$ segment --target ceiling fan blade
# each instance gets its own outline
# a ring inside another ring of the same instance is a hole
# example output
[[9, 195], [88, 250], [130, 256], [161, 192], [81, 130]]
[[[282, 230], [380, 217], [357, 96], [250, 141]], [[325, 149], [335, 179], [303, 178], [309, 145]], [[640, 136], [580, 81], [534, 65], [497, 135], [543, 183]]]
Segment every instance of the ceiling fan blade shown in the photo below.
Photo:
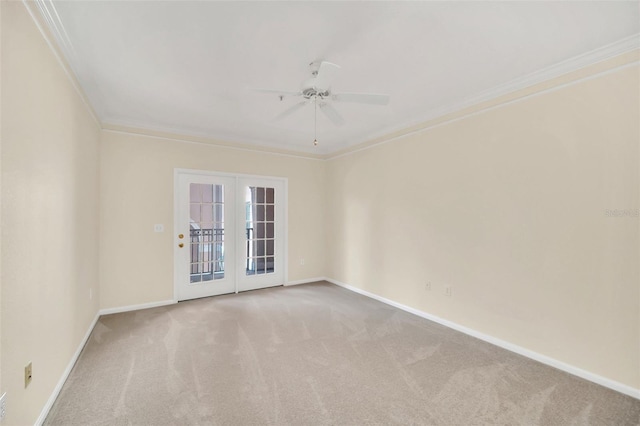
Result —
[[322, 61], [319, 66], [317, 73], [315, 77], [315, 88], [320, 91], [325, 91], [329, 89], [337, 73], [340, 68], [340, 66], [330, 62]]
[[262, 93], [266, 93], [275, 94], [279, 96], [285, 97], [296, 96], [301, 96], [302, 94], [301, 92], [287, 91], [273, 89], [255, 88], [248, 88], [248, 91], [249, 90]]
[[306, 103], [306, 101], [304, 101], [293, 105], [285, 110], [274, 118], [273, 121], [277, 121], [282, 119], [292, 114], [299, 109], [303, 107]]
[[335, 125], [340, 126], [344, 124], [344, 120], [342, 116], [338, 112], [335, 108], [329, 104], [325, 103], [319, 103], [318, 105], [320, 109]]
[[339, 102], [347, 102], [367, 104], [378, 105], [386, 105], [389, 103], [390, 97], [389, 95], [379, 94], [357, 93], [337, 93], [331, 95], [331, 100]]

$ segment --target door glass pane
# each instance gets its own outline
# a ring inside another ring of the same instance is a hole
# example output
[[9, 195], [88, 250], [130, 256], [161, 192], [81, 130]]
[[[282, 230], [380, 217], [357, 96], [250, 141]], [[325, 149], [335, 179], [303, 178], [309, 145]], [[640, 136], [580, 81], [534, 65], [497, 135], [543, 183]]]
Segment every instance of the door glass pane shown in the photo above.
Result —
[[260, 222], [256, 224], [255, 235], [256, 233], [256, 238], [264, 238], [265, 236], [265, 224], [264, 222]]
[[262, 257], [258, 258], [256, 258], [256, 273], [259, 274], [264, 274], [265, 272], [265, 267], [264, 269], [265, 263], [264, 258]]
[[264, 256], [265, 252], [265, 241], [263, 240], [256, 240], [256, 256]]
[[202, 199], [202, 192], [201, 185], [199, 184], [191, 184], [190, 187], [190, 202], [193, 203], [201, 203]]
[[214, 208], [214, 215], [215, 221], [219, 222], [223, 222], [224, 220], [224, 206], [222, 203], [218, 203], [213, 206]]
[[224, 185], [198, 184], [191, 183], [190, 189], [190, 283], [205, 282], [224, 278], [224, 226], [223, 221]]
[[213, 194], [214, 188], [213, 190], [214, 185], [205, 184], [201, 184], [202, 192], [202, 202], [205, 203], [212, 203], [213, 201]]
[[201, 222], [201, 213], [200, 209], [201, 207], [199, 203], [191, 203], [190, 206], [190, 215], [191, 221]]
[[246, 251], [245, 249], [246, 263], [246, 275], [257, 275], [275, 272], [274, 234], [275, 222], [275, 189], [268, 187], [247, 187], [245, 193]]
[[213, 205], [211, 204], [201, 204], [201, 217], [200, 222], [213, 222]]

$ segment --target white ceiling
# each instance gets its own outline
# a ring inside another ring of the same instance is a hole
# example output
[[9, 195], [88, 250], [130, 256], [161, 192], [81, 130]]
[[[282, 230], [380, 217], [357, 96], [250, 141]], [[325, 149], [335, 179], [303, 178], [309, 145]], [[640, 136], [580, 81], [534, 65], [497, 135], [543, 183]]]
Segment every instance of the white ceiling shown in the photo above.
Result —
[[[102, 123], [143, 128], [309, 152], [328, 153], [422, 121], [488, 91], [571, 58], [624, 39], [636, 41], [640, 28], [638, 1], [570, 2], [301, 2], [75, 1], [39, 0], [60, 45]], [[296, 91], [309, 75], [308, 63], [322, 58], [342, 66], [333, 83], [333, 91], [387, 93], [392, 97], [388, 106], [333, 104], [347, 122], [339, 128], [318, 114], [318, 147], [313, 147], [313, 107], [309, 105], [277, 123], [271, 119], [297, 101], [249, 91], [248, 86]]]

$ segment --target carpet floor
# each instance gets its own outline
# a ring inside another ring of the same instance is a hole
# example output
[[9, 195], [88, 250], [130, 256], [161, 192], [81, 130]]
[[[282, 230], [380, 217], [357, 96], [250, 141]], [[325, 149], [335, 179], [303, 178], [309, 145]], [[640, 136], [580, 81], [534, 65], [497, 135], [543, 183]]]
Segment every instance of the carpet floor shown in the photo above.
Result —
[[200, 299], [162, 307], [101, 317], [44, 424], [51, 425], [389, 425], [394, 424], [431, 425], [640, 425], [640, 401], [539, 363], [368, 298], [324, 282]]

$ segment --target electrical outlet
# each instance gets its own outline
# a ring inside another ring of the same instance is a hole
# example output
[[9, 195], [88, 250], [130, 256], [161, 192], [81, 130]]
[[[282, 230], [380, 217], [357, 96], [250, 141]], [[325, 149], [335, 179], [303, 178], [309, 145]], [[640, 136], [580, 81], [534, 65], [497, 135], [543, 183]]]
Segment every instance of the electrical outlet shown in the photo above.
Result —
[[89, 291], [89, 300], [92, 300], [92, 288], [90, 288]]
[[0, 396], [0, 422], [4, 419], [6, 412], [6, 393], [5, 393]]
[[159, 233], [164, 232], [164, 228], [163, 224], [155, 224], [154, 227], [154, 232]]
[[30, 362], [25, 368], [25, 388], [31, 383], [32, 379], [32, 363]]
[[304, 258], [300, 258], [300, 265], [305, 265], [305, 260]]
[[428, 280], [425, 284], [425, 289], [426, 291], [430, 291], [431, 289], [431, 282], [429, 281]]
[[452, 290], [451, 286], [446, 286], [445, 289], [445, 295], [449, 297], [453, 296], [452, 295]]

